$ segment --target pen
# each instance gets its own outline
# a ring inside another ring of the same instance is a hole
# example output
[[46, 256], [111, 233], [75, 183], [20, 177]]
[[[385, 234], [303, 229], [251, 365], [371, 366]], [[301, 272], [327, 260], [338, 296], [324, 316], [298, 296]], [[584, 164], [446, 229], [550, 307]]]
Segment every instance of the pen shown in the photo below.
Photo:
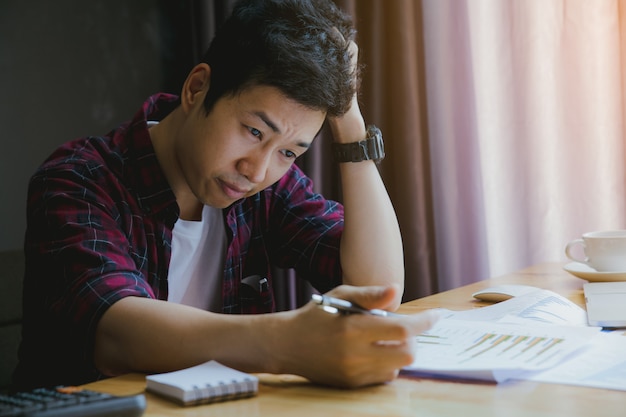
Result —
[[362, 314], [379, 316], [384, 317], [398, 317], [402, 315], [389, 312], [379, 309], [370, 309], [372, 310], [365, 309], [349, 301], [324, 295], [313, 294], [312, 299], [316, 304], [320, 306], [326, 311], [333, 314], [339, 313], [348, 314]]

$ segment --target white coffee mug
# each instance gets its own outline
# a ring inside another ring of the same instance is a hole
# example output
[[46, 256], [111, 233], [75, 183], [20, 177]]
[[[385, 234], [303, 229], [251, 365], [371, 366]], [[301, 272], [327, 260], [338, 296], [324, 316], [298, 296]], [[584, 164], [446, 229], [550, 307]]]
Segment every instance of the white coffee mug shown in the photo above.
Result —
[[[566, 256], [570, 259], [577, 262], [586, 264], [599, 272], [626, 272], [626, 230], [612, 230], [608, 231], [599, 231], [586, 233], [582, 235], [582, 239], [576, 239], [571, 241], [566, 245], [565, 252]], [[585, 257], [584, 259], [577, 258], [572, 251], [578, 244], [582, 247]]]

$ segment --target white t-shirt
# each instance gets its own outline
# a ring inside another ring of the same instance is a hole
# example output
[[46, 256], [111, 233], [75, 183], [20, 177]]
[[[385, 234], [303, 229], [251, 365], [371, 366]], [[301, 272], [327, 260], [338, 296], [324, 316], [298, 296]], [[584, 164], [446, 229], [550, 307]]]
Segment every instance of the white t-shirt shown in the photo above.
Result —
[[221, 312], [222, 306], [222, 290], [223, 268], [227, 241], [223, 217], [221, 209], [204, 206], [201, 221], [190, 221], [178, 219], [174, 226], [172, 233], [172, 247], [168, 279], [168, 301], [191, 306], [214, 312]]

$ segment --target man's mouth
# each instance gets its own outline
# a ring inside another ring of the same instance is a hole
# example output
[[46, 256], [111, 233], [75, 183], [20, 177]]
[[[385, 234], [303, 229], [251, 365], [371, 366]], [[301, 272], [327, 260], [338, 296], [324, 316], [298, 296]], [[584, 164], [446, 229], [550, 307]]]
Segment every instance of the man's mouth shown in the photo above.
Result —
[[251, 190], [251, 188], [247, 188], [239, 186], [239, 185], [223, 181], [224, 180], [219, 180], [222, 189], [225, 194], [230, 198], [235, 199], [239, 199], [245, 197]]

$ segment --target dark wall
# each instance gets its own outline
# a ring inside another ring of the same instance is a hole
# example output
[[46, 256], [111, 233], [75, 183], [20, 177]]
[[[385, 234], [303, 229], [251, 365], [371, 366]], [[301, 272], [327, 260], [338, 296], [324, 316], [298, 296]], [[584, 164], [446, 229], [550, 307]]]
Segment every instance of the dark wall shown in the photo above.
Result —
[[0, 188], [0, 250], [21, 248], [25, 226], [25, 205], [27, 182], [35, 169], [56, 146], [79, 136], [105, 133], [118, 124], [132, 117], [146, 97], [158, 91], [178, 92], [179, 86], [210, 38], [212, 1], [176, 0], [0, 0]]

